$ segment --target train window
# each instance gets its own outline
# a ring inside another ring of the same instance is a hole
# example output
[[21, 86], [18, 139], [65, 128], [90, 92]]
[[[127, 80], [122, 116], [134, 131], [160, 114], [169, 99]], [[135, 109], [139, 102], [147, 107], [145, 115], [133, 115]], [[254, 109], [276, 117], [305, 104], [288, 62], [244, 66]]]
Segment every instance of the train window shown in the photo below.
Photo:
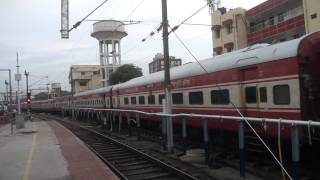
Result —
[[285, 105], [290, 104], [290, 93], [289, 86], [287, 85], [277, 85], [273, 87], [274, 100], [274, 104], [279, 105]]
[[110, 104], [110, 100], [108, 98], [106, 101], [107, 106], [108, 105]]
[[245, 98], [247, 103], [255, 103], [257, 102], [256, 87], [257, 86], [253, 86], [251, 87], [246, 87], [245, 90]]
[[116, 102], [115, 98], [112, 98], [112, 103], [114, 106]]
[[148, 98], [148, 104], [155, 104], [155, 96], [153, 95], [149, 95]]
[[189, 103], [192, 104], [203, 104], [203, 93], [200, 91], [196, 92], [190, 92], [189, 95]]
[[225, 89], [223, 90], [212, 90], [211, 93], [211, 104], [228, 104], [230, 103], [230, 99], [229, 90]]
[[162, 104], [163, 99], [165, 99], [165, 95], [163, 94], [161, 94], [158, 96], [159, 104]]
[[267, 88], [265, 87], [260, 87], [259, 90], [260, 98], [260, 102], [267, 102]]
[[145, 104], [145, 97], [143, 96], [139, 96], [139, 104]]
[[183, 104], [183, 93], [173, 93], [172, 96], [172, 103], [175, 104]]
[[124, 104], [129, 104], [129, 99], [130, 98], [126, 97], [124, 99]]
[[131, 104], [136, 104], [136, 97], [131, 97]]
[[120, 105], [120, 98], [118, 96], [117, 100], [117, 104]]

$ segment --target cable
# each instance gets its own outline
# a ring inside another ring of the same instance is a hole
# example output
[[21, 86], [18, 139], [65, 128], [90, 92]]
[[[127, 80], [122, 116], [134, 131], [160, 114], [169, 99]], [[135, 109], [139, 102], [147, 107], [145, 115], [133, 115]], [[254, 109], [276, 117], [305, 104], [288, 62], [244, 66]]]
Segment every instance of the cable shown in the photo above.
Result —
[[[230, 100], [230, 102], [233, 107], [241, 117], [241, 120], [244, 120], [245, 122], [250, 128], [256, 136], [261, 142], [273, 157], [276, 161], [280, 167], [286, 174], [289, 178], [291, 180], [292, 180], [291, 176], [290, 175], [286, 169], [285, 169], [283, 165], [278, 159], [272, 151], [267, 145], [265, 142], [256, 131], [236, 106], [233, 101]], [[204, 71], [208, 74], [208, 72], [205, 68], [199, 61], [186, 46], [183, 42], [174, 31], [172, 31], [174, 34], [183, 45], [196, 61]], [[214, 86], [218, 88], [220, 90], [222, 90], [221, 86], [217, 83], [215, 83]], [[226, 98], [227, 98], [225, 94], [223, 92], [222, 95], [223, 96]], [[171, 29], [170, 25], [169, 28]]]
[[174, 31], [176, 30], [183, 24], [191, 18], [202, 10], [209, 5], [207, 4], [205, 5], [200, 8], [195, 12], [189, 16], [189, 17], [184, 20], [179, 24], [173, 27], [169, 33], [169, 34]]
[[110, 0], [106, 0], [104, 1], [98, 6], [87, 15], [79, 21], [74, 24], [70, 30], [68, 30], [69, 32], [73, 30], [74, 29], [75, 29], [79, 26], [80, 26], [81, 23], [93, 13], [103, 5]]
[[142, 0], [131, 12], [125, 19], [128, 19], [139, 7], [143, 4], [144, 0]]

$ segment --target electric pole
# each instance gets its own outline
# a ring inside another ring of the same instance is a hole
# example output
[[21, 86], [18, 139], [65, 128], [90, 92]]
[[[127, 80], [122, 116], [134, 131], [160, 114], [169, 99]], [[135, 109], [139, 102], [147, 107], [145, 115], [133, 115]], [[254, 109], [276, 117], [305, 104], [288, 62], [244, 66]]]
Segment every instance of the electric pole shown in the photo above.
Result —
[[26, 69], [24, 74], [26, 77], [26, 94], [28, 97], [28, 91], [29, 93], [28, 88], [28, 80], [29, 72], [27, 72]]
[[18, 57], [18, 53], [16, 53], [17, 61], [17, 75], [16, 73], [15, 78], [17, 82], [17, 103], [18, 107], [16, 108], [18, 108], [17, 112], [18, 114], [16, 116], [16, 128], [21, 129], [19, 128], [24, 128], [24, 119], [21, 113], [20, 102], [20, 87], [21, 75], [19, 71], [19, 66], [20, 68], [18, 60], [19, 59]]
[[[165, 107], [164, 112], [167, 114], [171, 114], [172, 112], [171, 88], [170, 75], [170, 67], [169, 50], [168, 35], [169, 37], [168, 30], [167, 7], [167, 0], [162, 0], [162, 17], [163, 37], [163, 44], [164, 64], [164, 76], [165, 96]], [[173, 150], [173, 133], [172, 120], [171, 116], [166, 118], [167, 122], [167, 147], [168, 151], [172, 152]]]

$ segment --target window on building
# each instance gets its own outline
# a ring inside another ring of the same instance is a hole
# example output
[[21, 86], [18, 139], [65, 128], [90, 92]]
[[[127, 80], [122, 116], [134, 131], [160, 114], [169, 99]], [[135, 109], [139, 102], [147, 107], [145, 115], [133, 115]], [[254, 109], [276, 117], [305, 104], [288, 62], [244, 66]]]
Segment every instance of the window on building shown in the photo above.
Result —
[[139, 104], [145, 104], [145, 97], [143, 96], [139, 96]]
[[165, 95], [163, 94], [161, 94], [158, 96], [159, 104], [162, 104], [162, 100], [165, 99]]
[[269, 20], [269, 25], [274, 25], [274, 17], [270, 17]]
[[255, 30], [255, 23], [254, 22], [250, 22], [250, 32], [254, 32]]
[[251, 86], [253, 87], [246, 87], [245, 90], [245, 98], [247, 103], [256, 103], [257, 101], [256, 86]]
[[220, 38], [220, 29], [217, 29], [213, 32], [215, 32], [215, 38], [218, 39]]
[[87, 82], [79, 82], [79, 85], [82, 86], [87, 86]]
[[229, 104], [230, 100], [229, 90], [225, 89], [223, 90], [212, 90], [211, 93], [211, 104]]
[[278, 41], [281, 42], [287, 41], [286, 40], [286, 38], [282, 38]]
[[100, 71], [93, 71], [94, 76], [95, 75], [99, 75], [100, 73]]
[[316, 19], [317, 17], [317, 13], [313, 13], [315, 14], [310, 15], [311, 19]]
[[129, 104], [129, 99], [130, 98], [126, 97], [124, 99], [124, 104], [127, 104], [125, 105]]
[[148, 104], [155, 104], [155, 96], [153, 95], [149, 95], [148, 98]]
[[300, 37], [300, 34], [295, 34], [294, 36], [293, 34], [293, 39], [296, 39]]
[[173, 93], [172, 96], [172, 103], [175, 104], [183, 104], [183, 93]]
[[136, 97], [131, 97], [131, 98], [130, 101], [131, 99], [131, 104], [136, 104]]
[[189, 95], [189, 103], [192, 104], [203, 104], [203, 93], [200, 91], [196, 92], [190, 92]]
[[266, 104], [267, 100], [267, 88], [265, 87], [260, 87], [259, 90], [260, 98], [260, 102], [265, 102]]
[[232, 32], [232, 23], [227, 23], [229, 24], [225, 25], [226, 33], [227, 34], [231, 34]]
[[81, 72], [81, 75], [85, 75], [85, 72]]
[[228, 47], [227, 49], [226, 47], [227, 52], [232, 52], [233, 50], [233, 48], [232, 47]]
[[287, 85], [277, 85], [273, 87], [274, 103], [274, 104], [279, 105], [285, 105], [290, 104], [290, 93], [289, 86]]
[[278, 16], [278, 22], [280, 22], [284, 21], [284, 13], [279, 13]]

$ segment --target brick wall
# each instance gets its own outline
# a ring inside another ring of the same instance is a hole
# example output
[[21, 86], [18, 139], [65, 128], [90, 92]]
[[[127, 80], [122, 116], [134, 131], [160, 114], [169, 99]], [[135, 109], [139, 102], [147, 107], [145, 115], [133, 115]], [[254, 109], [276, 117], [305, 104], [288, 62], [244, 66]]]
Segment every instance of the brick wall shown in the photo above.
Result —
[[252, 8], [246, 12], [246, 15], [249, 16], [255, 16], [262, 13], [270, 10], [277, 6], [279, 6], [279, 5], [287, 2], [289, 0], [269, 0], [267, 1], [262, 3], [253, 8]]

